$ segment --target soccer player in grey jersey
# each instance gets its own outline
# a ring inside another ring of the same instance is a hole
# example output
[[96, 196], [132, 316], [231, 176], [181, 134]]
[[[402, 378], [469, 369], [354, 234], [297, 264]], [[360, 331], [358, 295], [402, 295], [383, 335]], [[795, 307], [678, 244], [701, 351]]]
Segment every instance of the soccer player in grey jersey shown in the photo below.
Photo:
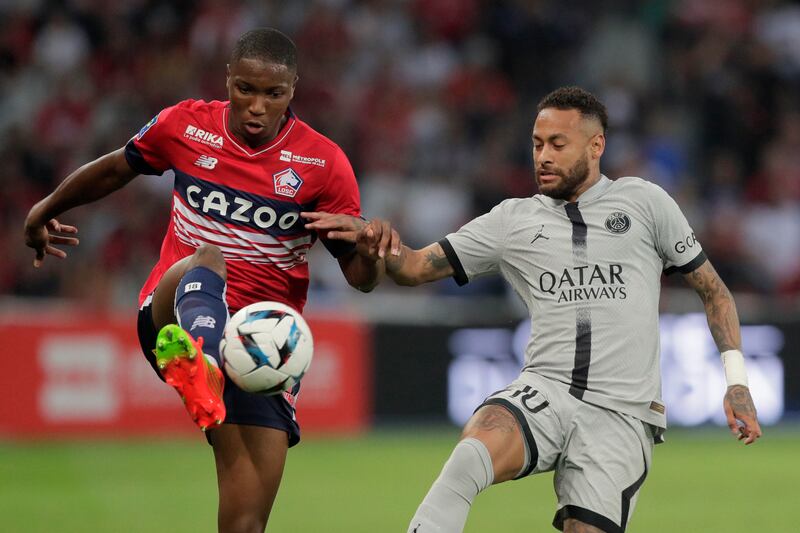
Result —
[[553, 526], [567, 532], [624, 532], [651, 462], [652, 449], [666, 426], [665, 409], [660, 397], [658, 310], [661, 273], [680, 272], [703, 300], [712, 335], [723, 357], [728, 385], [723, 404], [732, 433], [749, 445], [761, 435], [743, 367], [739, 324], [734, 301], [701, 248], [679, 207], [661, 187], [631, 176], [612, 181], [601, 174], [599, 162], [605, 147], [606, 109], [594, 96], [576, 86], [555, 90], [540, 102], [533, 130], [533, 158], [539, 194], [529, 198], [508, 199], [445, 238], [418, 251], [406, 248], [388, 222], [375, 219], [365, 226], [341, 216], [311, 214], [309, 227], [334, 230], [329, 237], [355, 241], [360, 254], [375, 259], [386, 257], [386, 273], [400, 285], [416, 285], [452, 275], [460, 285], [485, 274], [501, 274], [525, 301], [531, 314], [532, 330], [523, 371], [512, 384], [487, 398], [465, 426], [461, 440], [412, 519], [408, 532], [462, 532], [473, 497], [488, 485], [552, 470], [559, 504]]

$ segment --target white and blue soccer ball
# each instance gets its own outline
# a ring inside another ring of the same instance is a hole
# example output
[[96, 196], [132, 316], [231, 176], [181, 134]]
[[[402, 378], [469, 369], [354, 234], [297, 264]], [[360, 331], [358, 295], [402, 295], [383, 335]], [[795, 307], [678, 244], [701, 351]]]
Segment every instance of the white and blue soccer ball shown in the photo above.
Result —
[[312, 360], [313, 350], [313, 339], [309, 326], [298, 312], [281, 303], [265, 301], [245, 306], [233, 315], [227, 323], [220, 348], [227, 376], [242, 389], [248, 392], [270, 395], [289, 390], [298, 382], [308, 370]]

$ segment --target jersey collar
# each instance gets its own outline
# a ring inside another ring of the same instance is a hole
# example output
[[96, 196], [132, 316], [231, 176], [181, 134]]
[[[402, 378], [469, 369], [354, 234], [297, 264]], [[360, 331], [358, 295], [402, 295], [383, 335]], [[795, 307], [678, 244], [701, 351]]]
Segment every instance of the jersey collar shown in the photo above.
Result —
[[258, 156], [275, 148], [285, 140], [296, 124], [296, 117], [290, 107], [286, 112], [287, 121], [281, 129], [271, 144], [257, 150], [251, 149], [245, 145], [240, 144], [230, 132], [227, 127], [227, 118], [229, 109], [226, 105], [223, 110], [222, 119], [222, 125], [224, 133], [228, 140], [240, 151], [250, 157]]
[[[608, 188], [611, 185], [612, 181], [601, 173], [600, 179], [593, 185], [579, 196], [576, 203], [582, 204], [599, 198]], [[540, 197], [545, 204], [555, 207], [560, 207], [567, 203], [566, 200], [554, 199], [541, 193], [536, 196]]]

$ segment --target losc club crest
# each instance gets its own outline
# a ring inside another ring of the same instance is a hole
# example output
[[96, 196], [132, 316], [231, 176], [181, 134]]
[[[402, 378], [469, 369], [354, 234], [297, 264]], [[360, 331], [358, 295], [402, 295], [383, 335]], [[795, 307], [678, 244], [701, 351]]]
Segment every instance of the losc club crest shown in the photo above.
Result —
[[626, 232], [630, 229], [631, 223], [630, 219], [627, 214], [617, 211], [619, 212], [614, 212], [607, 217], [605, 222], [605, 226], [611, 233], [621, 234]]
[[296, 195], [303, 182], [302, 178], [292, 169], [287, 169], [273, 175], [275, 192], [280, 195], [292, 198]]

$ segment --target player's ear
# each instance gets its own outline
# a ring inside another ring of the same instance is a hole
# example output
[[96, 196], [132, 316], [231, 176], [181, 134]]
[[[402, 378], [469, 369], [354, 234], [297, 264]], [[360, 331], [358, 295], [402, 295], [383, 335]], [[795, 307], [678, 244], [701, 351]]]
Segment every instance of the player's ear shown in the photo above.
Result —
[[593, 159], [599, 159], [602, 155], [604, 151], [605, 147], [605, 137], [604, 133], [599, 133], [593, 137], [590, 144], [590, 148], [592, 155]]

